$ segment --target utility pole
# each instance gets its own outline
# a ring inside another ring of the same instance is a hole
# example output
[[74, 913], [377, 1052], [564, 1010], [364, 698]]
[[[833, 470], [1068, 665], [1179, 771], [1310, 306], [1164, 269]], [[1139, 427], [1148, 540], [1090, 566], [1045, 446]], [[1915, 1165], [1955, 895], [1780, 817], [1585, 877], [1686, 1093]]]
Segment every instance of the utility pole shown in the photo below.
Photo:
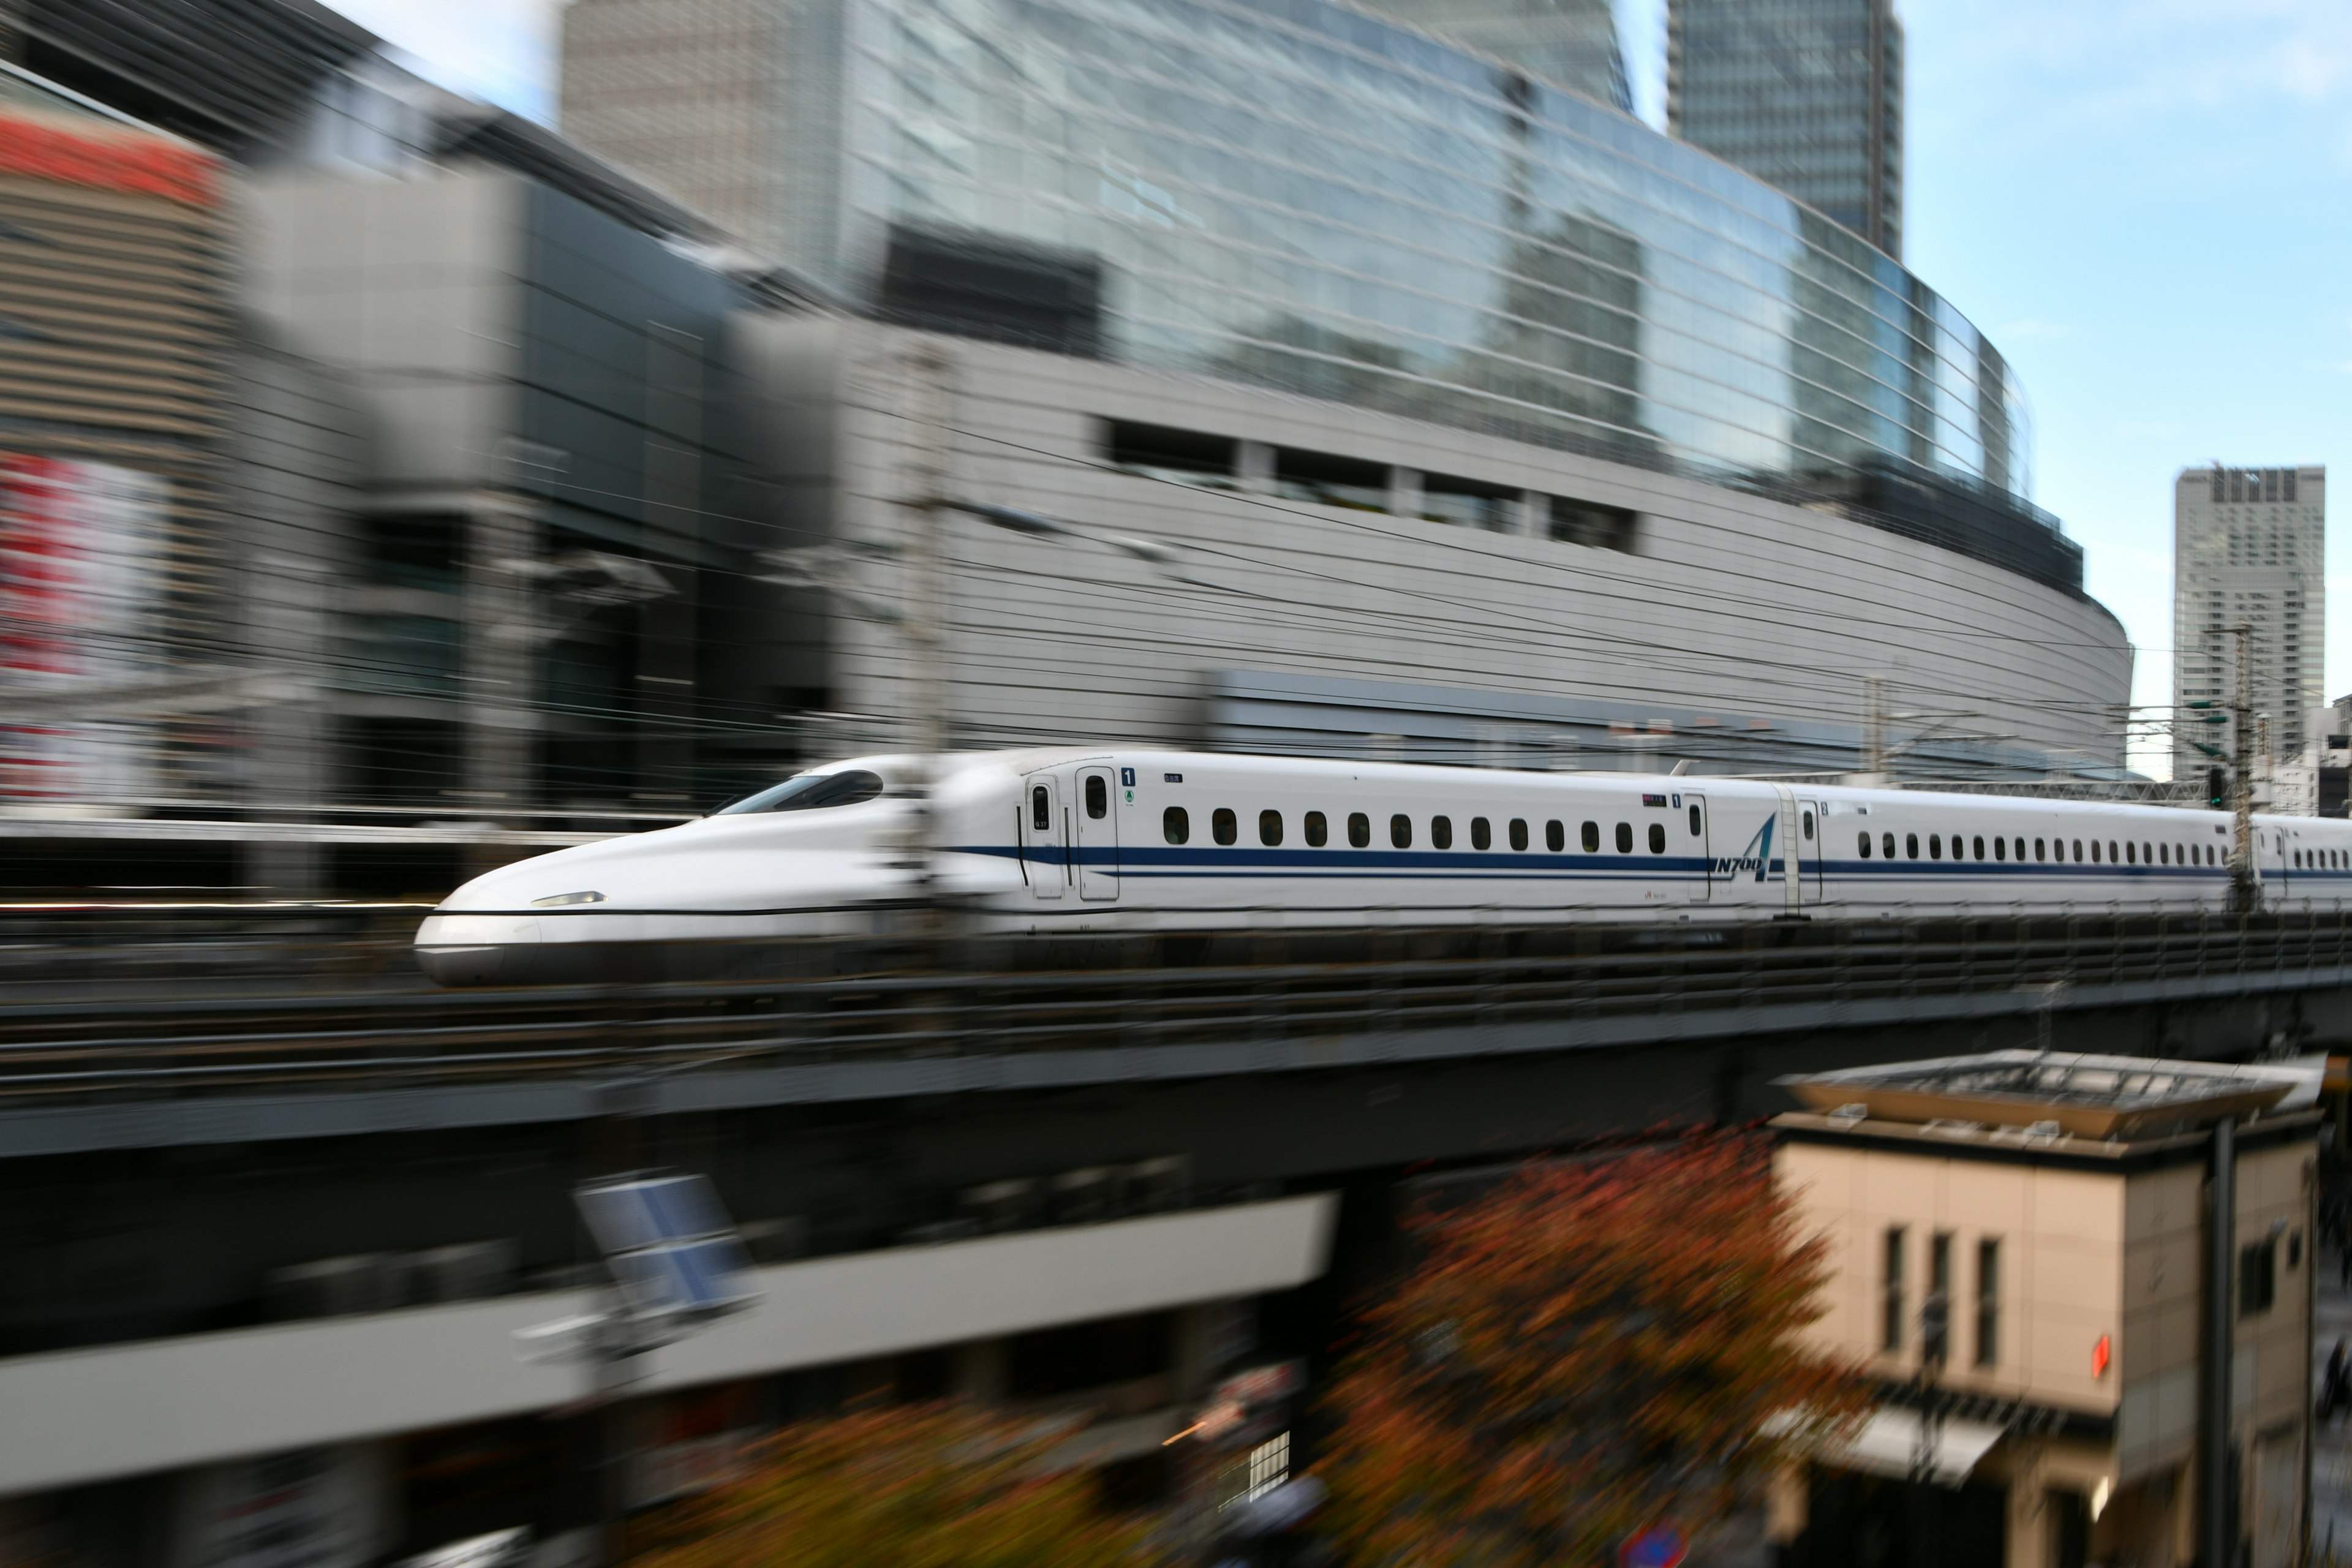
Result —
[[2252, 735], [2251, 625], [2242, 622], [2231, 629], [2237, 645], [2232, 733], [2232, 806], [2233, 810], [2232, 902], [2235, 912], [2252, 913], [2257, 907], [2258, 889], [2254, 874], [2254, 844], [2252, 819]]
[[1884, 676], [1873, 674], [1864, 677], [1864, 715], [1863, 742], [1862, 772], [1870, 785], [1884, 785], [1886, 766], [1886, 680]]
[[944, 550], [950, 489], [948, 442], [952, 409], [952, 363], [940, 344], [919, 337], [907, 353], [905, 406], [912, 439], [902, 503], [908, 517], [908, 618], [905, 629], [914, 661], [912, 707], [907, 728], [914, 760], [911, 781], [913, 797], [900, 866], [913, 876], [919, 921], [927, 934], [937, 934], [934, 790], [940, 759], [950, 744], [948, 672], [949, 637]]

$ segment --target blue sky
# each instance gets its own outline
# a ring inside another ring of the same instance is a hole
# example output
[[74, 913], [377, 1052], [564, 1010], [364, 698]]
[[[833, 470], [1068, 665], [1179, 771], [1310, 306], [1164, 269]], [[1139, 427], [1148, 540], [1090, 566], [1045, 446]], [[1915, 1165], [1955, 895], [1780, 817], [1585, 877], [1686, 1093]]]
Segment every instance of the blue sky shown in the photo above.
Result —
[[[2086, 548], [2090, 591], [2116, 613], [2141, 650], [2135, 700], [2159, 707], [2169, 700], [2170, 484], [2179, 468], [2218, 460], [2252, 466], [2324, 462], [2352, 487], [2352, 0], [1898, 0], [1908, 38], [1906, 261], [1990, 334], [2019, 372], [2035, 416], [2035, 495]], [[341, 9], [404, 49], [447, 83], [544, 119], [551, 116], [555, 0], [335, 0]], [[2352, 691], [2352, 492], [2331, 508], [2327, 697]], [[1641, 110], [1662, 119], [1664, 0], [1617, 0]], [[2156, 746], [2136, 759], [2160, 771]]]

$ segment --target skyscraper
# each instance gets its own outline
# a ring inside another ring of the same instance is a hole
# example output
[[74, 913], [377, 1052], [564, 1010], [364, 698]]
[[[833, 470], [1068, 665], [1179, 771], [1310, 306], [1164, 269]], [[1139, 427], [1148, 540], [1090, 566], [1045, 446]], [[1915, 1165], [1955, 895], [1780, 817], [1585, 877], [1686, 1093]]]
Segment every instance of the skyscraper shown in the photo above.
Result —
[[1412, 26], [1454, 39], [1519, 66], [1528, 73], [1626, 112], [1633, 111], [1630, 87], [1610, 0], [1364, 0], [1367, 5]]
[[2223, 714], [2235, 699], [2236, 670], [2232, 626], [2249, 625], [2252, 714], [2266, 717], [2269, 757], [2297, 758], [2305, 750], [2307, 710], [2321, 705], [2325, 632], [2323, 467], [2242, 468], [2216, 466], [2183, 470], [2176, 479], [2174, 682], [2176, 778], [2191, 777], [2214, 763], [2191, 741], [2230, 746], [2229, 727], [2195, 721], [2214, 709], [2193, 710], [2192, 702], [2218, 703]]
[[1899, 259], [1902, 210], [1903, 33], [1890, 0], [1670, 0], [1668, 15], [1668, 127], [1672, 133], [1759, 176]]

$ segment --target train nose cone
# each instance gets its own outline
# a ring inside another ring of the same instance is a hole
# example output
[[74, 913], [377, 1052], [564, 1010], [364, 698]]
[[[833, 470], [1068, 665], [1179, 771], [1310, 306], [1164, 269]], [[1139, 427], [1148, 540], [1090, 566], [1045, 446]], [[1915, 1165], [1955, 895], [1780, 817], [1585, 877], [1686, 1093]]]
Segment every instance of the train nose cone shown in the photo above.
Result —
[[[418, 965], [430, 979], [442, 985], [472, 985], [521, 978], [519, 960], [544, 941], [536, 916], [504, 913], [436, 913], [425, 919], [414, 942]], [[515, 947], [526, 952], [509, 954]]]

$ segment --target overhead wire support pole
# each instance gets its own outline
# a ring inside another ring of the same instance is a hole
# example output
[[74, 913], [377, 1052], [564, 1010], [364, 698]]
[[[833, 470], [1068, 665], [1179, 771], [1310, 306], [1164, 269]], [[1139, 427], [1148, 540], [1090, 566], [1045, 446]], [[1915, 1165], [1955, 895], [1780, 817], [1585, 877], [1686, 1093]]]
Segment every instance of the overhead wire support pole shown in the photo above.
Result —
[[909, 738], [915, 757], [912, 809], [902, 865], [912, 873], [922, 927], [931, 934], [939, 923], [935, 794], [940, 759], [950, 746], [949, 611], [944, 555], [950, 487], [948, 441], [952, 426], [952, 363], [944, 348], [932, 341], [919, 339], [906, 358], [908, 411], [915, 436], [904, 492], [909, 528], [906, 558], [908, 613], [905, 629], [914, 665]]
[[2237, 644], [2231, 747], [2233, 830], [2232, 862], [2232, 901], [2235, 911], [2243, 914], [2256, 911], [2259, 888], [2254, 876], [2254, 843], [2252, 818], [2252, 733], [2251, 625], [2243, 622], [2231, 629]]

